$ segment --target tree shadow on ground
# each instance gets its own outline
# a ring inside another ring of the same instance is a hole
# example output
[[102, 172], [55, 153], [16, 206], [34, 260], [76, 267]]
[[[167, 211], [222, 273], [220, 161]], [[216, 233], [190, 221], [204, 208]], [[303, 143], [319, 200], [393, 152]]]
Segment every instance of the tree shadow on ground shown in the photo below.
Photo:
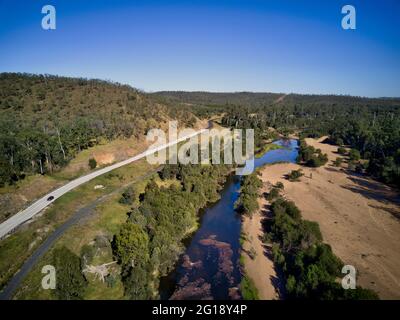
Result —
[[[261, 236], [260, 240], [263, 244], [263, 250], [264, 256], [273, 262], [273, 268], [277, 276], [270, 276], [270, 280], [277, 293], [278, 293], [279, 299], [283, 299], [285, 296], [285, 280], [282, 270], [275, 264], [274, 259], [272, 252], [272, 247], [270, 243], [266, 244]], [[271, 227], [272, 213], [270, 209], [270, 205], [266, 204], [263, 207], [261, 211], [262, 221], [261, 219], [262, 229], [263, 233], [269, 233]]]
[[388, 213], [394, 218], [400, 221], [400, 210], [395, 210], [395, 209], [382, 206], [376, 206], [370, 205], [370, 207], [378, 210], [382, 210], [387, 212]]
[[352, 191], [360, 194], [364, 196], [365, 198], [375, 200], [387, 204], [391, 204], [400, 205], [400, 198], [399, 194], [387, 186], [366, 176], [352, 172], [354, 173], [349, 174], [348, 179], [356, 185], [348, 186], [342, 186], [345, 188]]

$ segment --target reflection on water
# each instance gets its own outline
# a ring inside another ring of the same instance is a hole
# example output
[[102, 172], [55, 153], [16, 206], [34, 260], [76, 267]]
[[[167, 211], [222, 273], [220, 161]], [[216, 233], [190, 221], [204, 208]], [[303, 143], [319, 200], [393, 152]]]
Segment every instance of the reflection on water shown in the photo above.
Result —
[[[176, 270], [166, 277], [161, 279], [160, 290], [160, 299], [239, 299], [240, 295], [238, 287], [241, 279], [239, 266], [241, 219], [234, 209], [234, 205], [239, 195], [240, 183], [240, 177], [234, 176], [228, 178], [224, 188], [221, 193], [221, 200], [205, 210], [202, 216], [200, 227], [191, 239], [185, 252], [180, 259]], [[285, 162], [295, 162], [297, 155], [297, 140], [279, 140], [274, 142], [284, 148], [272, 150], [255, 160], [255, 168], [268, 163]]]

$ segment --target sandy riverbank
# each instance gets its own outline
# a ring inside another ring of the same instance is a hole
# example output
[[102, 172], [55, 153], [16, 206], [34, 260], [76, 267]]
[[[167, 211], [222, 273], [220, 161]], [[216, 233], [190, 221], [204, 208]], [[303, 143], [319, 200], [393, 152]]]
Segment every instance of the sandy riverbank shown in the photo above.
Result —
[[[319, 223], [325, 242], [331, 245], [335, 254], [346, 264], [354, 265], [358, 272], [358, 285], [375, 290], [384, 299], [400, 299], [400, 200], [399, 193], [381, 183], [377, 182], [366, 176], [347, 172], [345, 163], [342, 168], [332, 167], [332, 160], [339, 156], [336, 152], [337, 147], [321, 143], [322, 140], [307, 139], [308, 144], [320, 149], [327, 154], [330, 161], [325, 166], [314, 169], [302, 167], [305, 174], [299, 182], [290, 182], [283, 177], [288, 173], [301, 167], [295, 164], [278, 164], [265, 167], [262, 171], [262, 179], [267, 189], [267, 184], [274, 184], [279, 181], [283, 182], [285, 187], [284, 196], [293, 201], [301, 210], [304, 219], [315, 221]], [[271, 260], [260, 251], [261, 217], [265, 199], [260, 199], [261, 209], [251, 220], [246, 218], [243, 225], [243, 229], [248, 235], [249, 241], [246, 245], [245, 249], [253, 246], [257, 253], [256, 260], [251, 260], [246, 254], [245, 261], [245, 270], [259, 288], [261, 298], [270, 299], [276, 297], [276, 291], [273, 292], [276, 274]], [[309, 176], [312, 171], [312, 180]]]
[[[258, 291], [259, 297], [262, 300], [274, 300], [279, 299], [279, 279], [273, 262], [269, 255], [269, 249], [264, 246], [261, 239], [263, 235], [262, 226], [261, 222], [263, 218], [262, 210], [258, 210], [251, 219], [247, 216], [243, 217], [242, 231], [245, 235], [246, 239], [242, 247], [243, 252], [245, 274], [252, 279]], [[260, 208], [263, 208], [267, 203], [266, 199], [260, 196], [259, 200]], [[251, 259], [248, 253], [253, 249], [255, 253], [255, 258]]]

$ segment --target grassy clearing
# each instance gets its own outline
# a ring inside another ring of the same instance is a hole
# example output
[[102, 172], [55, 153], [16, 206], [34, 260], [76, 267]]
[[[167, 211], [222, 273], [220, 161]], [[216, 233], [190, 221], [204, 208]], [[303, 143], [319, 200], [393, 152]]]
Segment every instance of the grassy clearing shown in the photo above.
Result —
[[167, 188], [173, 185], [174, 185], [178, 188], [182, 187], [181, 186], [180, 182], [176, 179], [172, 179], [164, 180], [164, 181], [157, 176], [155, 180], [155, 181], [159, 187], [163, 187]]
[[[60, 238], [52, 249], [48, 252], [28, 275], [17, 292], [14, 298], [19, 299], [43, 299], [54, 298], [49, 290], [43, 290], [41, 287], [41, 280], [43, 276], [40, 269], [47, 264], [51, 264], [53, 251], [57, 247], [65, 246], [79, 256], [83, 246], [92, 242], [98, 236], [104, 236], [109, 239], [118, 231], [120, 227], [126, 220], [130, 206], [121, 204], [118, 202], [121, 196], [120, 191], [110, 197], [98, 206], [90, 216], [72, 227]], [[85, 299], [124, 299], [124, 288], [121, 280], [117, 277], [111, 287], [97, 279], [92, 275], [87, 275], [87, 287], [84, 296]], [[98, 254], [91, 264], [98, 265], [113, 261], [111, 248], [107, 247]], [[150, 178], [158, 176], [156, 174], [149, 175], [147, 179], [140, 179], [132, 185], [138, 193], [143, 192], [146, 185]], [[137, 178], [146, 173], [137, 166], [136, 169]]]
[[[109, 194], [124, 185], [155, 169], [143, 159], [139, 161], [113, 171], [95, 179], [69, 192], [55, 201], [52, 205], [45, 210], [43, 214], [28, 225], [22, 227], [15, 233], [0, 242], [0, 287], [3, 287], [13, 274], [20, 268], [23, 263], [31, 254], [44, 240], [52, 231], [68, 219], [75, 211], [103, 195]], [[94, 189], [94, 185], [104, 185], [103, 189]], [[76, 235], [78, 239], [84, 235], [82, 232]]]
[[59, 180], [55, 178], [55, 177], [37, 174], [36, 175], [28, 176], [24, 179], [19, 181], [12, 185], [7, 185], [3, 187], [0, 188], [0, 194], [12, 193], [19, 192], [37, 192], [37, 190], [33, 189], [31, 185], [36, 183], [38, 187], [42, 185], [46, 186], [51, 185], [59, 181]]
[[13, 185], [7, 185], [0, 188], [0, 223], [46, 194], [69, 181], [79, 177], [90, 172], [88, 164], [89, 159], [93, 157], [97, 158], [99, 167], [106, 166], [106, 161], [111, 160], [114, 162], [120, 161], [143, 151], [146, 147], [146, 142], [133, 137], [128, 139], [117, 139], [110, 142], [104, 141], [99, 144], [84, 150], [77, 154], [75, 158], [71, 160], [66, 167], [52, 174], [40, 175], [41, 174], [27, 175], [24, 179], [17, 182]]
[[110, 142], [108, 141], [104, 141], [99, 144], [84, 150], [77, 154], [75, 158], [71, 160], [67, 166], [62, 170], [54, 174], [55, 177], [66, 180], [71, 180], [91, 171], [88, 165], [89, 158], [95, 158], [99, 167], [106, 166], [125, 159], [141, 152], [145, 150], [146, 146], [145, 142], [133, 137], [128, 139], [116, 139]]
[[[102, 196], [108, 194], [150, 172], [155, 171], [156, 167], [149, 165], [144, 159], [123, 167], [95, 179], [66, 194], [58, 199], [30, 224], [22, 227], [15, 233], [0, 242], [0, 288], [2, 288], [23, 263], [51, 232], [68, 219], [75, 211]], [[80, 248], [86, 243], [92, 241], [97, 234], [113, 234], [117, 232], [121, 223], [126, 220], [130, 205], [124, 205], [117, 203], [121, 195], [119, 194], [98, 206], [96, 215], [101, 219], [93, 218], [88, 219], [90, 223], [85, 222], [73, 227], [58, 241], [57, 245], [64, 243], [75, 253], [79, 254]], [[40, 282], [43, 275], [40, 272], [42, 266], [51, 260], [51, 249], [28, 277], [17, 296], [23, 298], [48, 298], [48, 292], [40, 292]], [[93, 289], [88, 289], [88, 298], [102, 296], [106, 299], [108, 294], [107, 290], [102, 290], [95, 285]], [[142, 193], [147, 183], [148, 179], [141, 179], [133, 185], [138, 193]], [[156, 174], [155, 178], [157, 183], [166, 187], [177, 182], [173, 180], [162, 182]], [[71, 176], [60, 174], [50, 177], [56, 181], [73, 178]], [[94, 185], [104, 185], [103, 189], [94, 190]], [[81, 157], [88, 156], [88, 149]], [[109, 262], [110, 260], [100, 262], [102, 263]]]

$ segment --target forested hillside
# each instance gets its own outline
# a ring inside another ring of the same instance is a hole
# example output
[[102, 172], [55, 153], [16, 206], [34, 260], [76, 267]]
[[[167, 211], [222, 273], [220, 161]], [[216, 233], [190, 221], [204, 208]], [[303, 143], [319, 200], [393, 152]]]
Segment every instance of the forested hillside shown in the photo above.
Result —
[[1, 73], [0, 78], [0, 185], [14, 182], [31, 173], [48, 173], [63, 167], [80, 151], [96, 144], [102, 139], [108, 141], [120, 137], [143, 136], [149, 128], [159, 127], [160, 123], [172, 118], [179, 120], [180, 124], [192, 125], [196, 119], [186, 111], [181, 111], [171, 105], [167, 107], [155, 101], [147, 95], [129, 86], [94, 79], [70, 78], [47, 75], [39, 75], [8, 73]]
[[[329, 134], [332, 143], [340, 145], [346, 145], [359, 151], [363, 160], [363, 166], [370, 174], [387, 183], [400, 185], [400, 98], [367, 98], [346, 96], [324, 95], [300, 95], [294, 94], [282, 95], [255, 93], [223, 93], [161, 92], [155, 94], [163, 101], [179, 101], [199, 116], [208, 116], [223, 113], [222, 125], [237, 128], [253, 128], [260, 132], [265, 132], [270, 126], [285, 134], [297, 132], [303, 136], [318, 137]], [[193, 106], [189, 105], [193, 98]]]

